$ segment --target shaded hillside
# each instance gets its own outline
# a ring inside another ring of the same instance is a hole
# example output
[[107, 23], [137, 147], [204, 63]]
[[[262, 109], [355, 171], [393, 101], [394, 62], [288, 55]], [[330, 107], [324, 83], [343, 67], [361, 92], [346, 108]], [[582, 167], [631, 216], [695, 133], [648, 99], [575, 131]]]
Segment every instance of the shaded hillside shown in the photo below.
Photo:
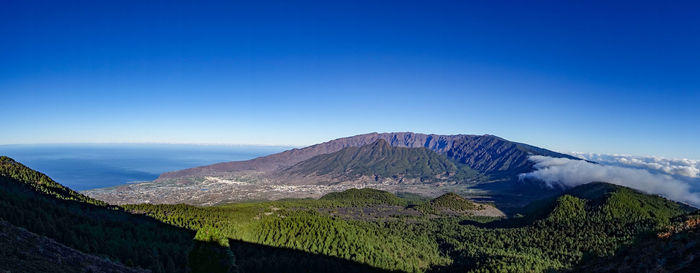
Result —
[[401, 272], [384, 270], [364, 264], [358, 263], [345, 259], [323, 255], [287, 248], [273, 247], [259, 244], [249, 243], [238, 240], [230, 240], [231, 249], [237, 258], [236, 262], [240, 271], [249, 273], [264, 272], [332, 272], [365, 273], [380, 273]]
[[513, 174], [530, 170], [533, 164], [526, 159], [530, 155], [539, 155], [577, 159], [568, 155], [554, 152], [533, 146], [509, 141], [492, 135], [431, 135], [406, 132], [398, 133], [372, 133], [337, 139], [299, 149], [294, 149], [279, 153], [246, 161], [228, 162], [165, 173], [160, 176], [158, 180], [188, 177], [193, 177], [248, 170], [268, 171], [286, 168], [315, 156], [336, 152], [347, 147], [358, 147], [373, 143], [379, 139], [387, 141], [391, 146], [396, 147], [418, 148], [423, 147], [444, 155], [482, 173], [500, 176]]
[[25, 185], [36, 191], [55, 198], [66, 200], [72, 200], [102, 206], [106, 206], [107, 204], [101, 201], [87, 197], [54, 181], [43, 173], [37, 172], [21, 164], [6, 156], [0, 156], [0, 176], [13, 179], [24, 184]]
[[[193, 272], [324, 272], [341, 270], [345, 272], [384, 272], [370, 266], [350, 261], [345, 257], [341, 258], [289, 249], [281, 249], [276, 246], [292, 247], [293, 245], [277, 244], [273, 246], [265, 246], [233, 240], [219, 230], [223, 227], [206, 220], [213, 216], [222, 219], [228, 215], [217, 215], [200, 208], [182, 205], [175, 207], [191, 209], [199, 213], [198, 220], [182, 228], [163, 223], [138, 211], [133, 214], [118, 206], [109, 206], [73, 191], [57, 183], [50, 178], [7, 157], [0, 157], [0, 242], [4, 246], [0, 250], [0, 268], [14, 272]], [[170, 219], [177, 219], [178, 213], [169, 213]], [[182, 226], [182, 222], [177, 221], [170, 224]], [[226, 228], [236, 226], [234, 220]]]
[[15, 226], [24, 228], [31, 232], [54, 240], [61, 244], [79, 251], [106, 257], [113, 261], [129, 266], [136, 266], [156, 272], [185, 272], [187, 268], [187, 254], [192, 244], [193, 233], [161, 223], [146, 217], [133, 215], [117, 207], [107, 206], [101, 202], [79, 194], [57, 183], [48, 177], [6, 157], [0, 157], [0, 218]]
[[598, 258], [591, 258], [575, 268], [572, 272], [627, 272], [631, 273], [656, 272], [696, 272], [700, 267], [700, 211], [677, 218], [662, 232], [641, 239], [636, 243], [627, 247], [610, 257]]
[[21, 228], [16, 227], [4, 221], [0, 220], [0, 261], [0, 271], [7, 272], [28, 272], [85, 272], [126, 273], [149, 272], [149, 271], [136, 268], [131, 268], [111, 261], [107, 259], [88, 254], [82, 252], [66, 246], [44, 236], [41, 236]]
[[392, 147], [382, 138], [373, 143], [359, 147], [350, 147], [344, 148], [337, 152], [317, 156], [299, 163], [283, 171], [282, 174], [302, 175], [306, 176], [315, 175], [323, 176], [327, 175], [335, 178], [340, 177], [347, 180], [357, 179], [363, 176], [373, 177], [377, 181], [386, 178], [402, 179], [406, 178], [410, 179], [414, 178], [427, 182], [450, 180], [451, 181], [463, 181], [478, 175], [478, 172], [474, 171], [463, 165], [457, 165], [444, 156], [425, 148], [410, 148]]

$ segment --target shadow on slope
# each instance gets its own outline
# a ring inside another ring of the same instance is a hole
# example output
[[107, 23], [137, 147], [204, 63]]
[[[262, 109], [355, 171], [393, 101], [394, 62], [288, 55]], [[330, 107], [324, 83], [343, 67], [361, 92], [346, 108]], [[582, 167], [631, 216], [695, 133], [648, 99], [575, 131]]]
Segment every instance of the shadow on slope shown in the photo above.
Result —
[[[49, 241], [48, 246], [54, 246], [70, 253], [70, 257], [53, 254], [57, 260], [68, 260], [71, 264], [66, 270], [54, 269], [69, 272], [90, 272], [90, 265], [106, 262], [93, 259], [103, 258], [119, 272], [127, 272], [138, 267], [155, 272], [243, 272], [327, 272], [333, 270], [352, 272], [385, 272], [368, 266], [341, 259], [243, 242], [232, 242], [230, 247], [203, 240], [192, 231], [167, 224], [147, 216], [131, 214], [119, 207], [111, 206], [78, 193], [54, 181], [46, 175], [35, 171], [3, 155], [0, 159], [0, 220], [6, 222], [11, 230], [20, 230], [21, 236], [4, 236], [4, 246], [17, 245], [26, 237], [25, 241]], [[21, 272], [24, 267], [28, 272], [41, 271], [47, 263], [35, 264], [31, 261], [46, 261], [45, 249], [33, 247], [14, 249], [3, 247], [3, 251], [11, 251], [0, 268], [8, 267], [14, 272]]]
[[511, 179], [507, 179], [494, 182], [478, 184], [470, 187], [472, 189], [488, 192], [484, 197], [469, 198], [478, 202], [492, 202], [495, 206], [509, 215], [513, 215], [520, 212], [522, 208], [535, 201], [553, 197], [560, 195], [563, 191], [563, 189], [546, 187], [540, 182], [528, 180], [520, 181], [516, 178]]
[[354, 262], [340, 258], [310, 253], [298, 250], [263, 245], [236, 240], [229, 240], [230, 246], [236, 258], [236, 263], [241, 272], [359, 272], [401, 272], [399, 271], [389, 271]]

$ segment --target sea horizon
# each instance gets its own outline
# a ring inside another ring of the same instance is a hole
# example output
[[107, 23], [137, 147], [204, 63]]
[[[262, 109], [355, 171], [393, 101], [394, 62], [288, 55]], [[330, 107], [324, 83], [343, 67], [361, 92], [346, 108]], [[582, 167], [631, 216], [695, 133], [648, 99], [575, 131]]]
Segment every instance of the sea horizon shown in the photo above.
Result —
[[222, 162], [246, 160], [283, 151], [294, 147], [286, 146], [239, 145], [219, 145], [148, 143], [55, 143], [53, 144], [6, 144], [0, 145], [0, 155], [8, 156], [25, 165], [41, 172], [51, 177], [58, 182], [78, 191], [152, 181], [158, 177], [161, 173]]

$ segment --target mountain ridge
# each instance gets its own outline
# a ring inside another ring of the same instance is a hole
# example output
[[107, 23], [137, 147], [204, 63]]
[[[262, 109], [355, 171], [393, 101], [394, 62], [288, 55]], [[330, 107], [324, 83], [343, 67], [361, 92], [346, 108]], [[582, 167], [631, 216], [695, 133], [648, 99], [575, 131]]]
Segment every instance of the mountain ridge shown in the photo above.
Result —
[[296, 148], [279, 153], [244, 161], [225, 162], [164, 173], [159, 176], [156, 181], [239, 171], [270, 171], [290, 166], [318, 155], [336, 152], [347, 147], [355, 147], [367, 145], [379, 139], [383, 139], [393, 147], [403, 147], [414, 148], [423, 147], [437, 152], [481, 172], [502, 175], [523, 172], [531, 169], [533, 164], [526, 158], [530, 155], [540, 155], [573, 159], [580, 159], [575, 157], [526, 144], [509, 141], [493, 135], [470, 135], [466, 134], [448, 135], [427, 134], [407, 132], [379, 133], [375, 132], [336, 139], [302, 148]]
[[[117, 187], [93, 189], [82, 193], [112, 204], [124, 204], [144, 202], [161, 203], [185, 203], [197, 205], [208, 205], [249, 200], [271, 200], [287, 198], [317, 198], [326, 193], [348, 189], [369, 187], [392, 192], [411, 192], [433, 197], [452, 191], [474, 197], [484, 197], [486, 201], [497, 201], [509, 206], [517, 206], [553, 193], [555, 190], [525, 187], [518, 180], [518, 174], [534, 170], [534, 162], [528, 159], [533, 155], [538, 155], [579, 159], [572, 156], [525, 144], [506, 140], [492, 135], [442, 135], [399, 132], [395, 133], [371, 133], [336, 139], [307, 147], [294, 149], [245, 161], [226, 162], [165, 173], [152, 182], [122, 185]], [[356, 148], [372, 144], [381, 140], [386, 151], [402, 151], [394, 153], [385, 161], [372, 159], [373, 150]], [[330, 155], [338, 152], [345, 154], [341, 159]], [[401, 158], [410, 155], [419, 162]], [[352, 160], [359, 157], [369, 161]], [[440, 175], [438, 170], [446, 171]]]
[[405, 179], [417, 179], [421, 181], [443, 181], [467, 178], [478, 174], [462, 164], [456, 164], [443, 155], [422, 147], [416, 148], [394, 147], [389, 145], [387, 141], [381, 138], [370, 144], [357, 147], [347, 147], [332, 153], [319, 155], [298, 163], [281, 171], [281, 175], [326, 175], [338, 177], [344, 177], [348, 180], [357, 179], [362, 176], [371, 176], [377, 181], [388, 178]]

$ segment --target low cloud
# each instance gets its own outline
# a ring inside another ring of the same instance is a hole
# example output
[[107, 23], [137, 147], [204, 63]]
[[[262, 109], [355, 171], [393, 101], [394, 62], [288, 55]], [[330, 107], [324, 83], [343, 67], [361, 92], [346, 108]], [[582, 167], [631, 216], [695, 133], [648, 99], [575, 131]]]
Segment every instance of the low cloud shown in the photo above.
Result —
[[574, 156], [604, 164], [611, 165], [616, 165], [626, 167], [641, 168], [649, 170], [668, 174], [693, 178], [700, 178], [700, 160], [684, 159], [678, 159], [658, 157], [648, 156], [636, 156], [612, 154], [578, 153], [572, 153]]
[[573, 160], [562, 158], [555, 158], [543, 156], [531, 156], [530, 160], [535, 162], [535, 171], [519, 175], [521, 179], [527, 178], [540, 180], [552, 187], [557, 186], [572, 187], [596, 181], [606, 182], [636, 189], [649, 194], [657, 194], [672, 200], [700, 207], [700, 194], [692, 191], [691, 182], [683, 181], [666, 174], [653, 173], [648, 170], [592, 163], [580, 160]]

